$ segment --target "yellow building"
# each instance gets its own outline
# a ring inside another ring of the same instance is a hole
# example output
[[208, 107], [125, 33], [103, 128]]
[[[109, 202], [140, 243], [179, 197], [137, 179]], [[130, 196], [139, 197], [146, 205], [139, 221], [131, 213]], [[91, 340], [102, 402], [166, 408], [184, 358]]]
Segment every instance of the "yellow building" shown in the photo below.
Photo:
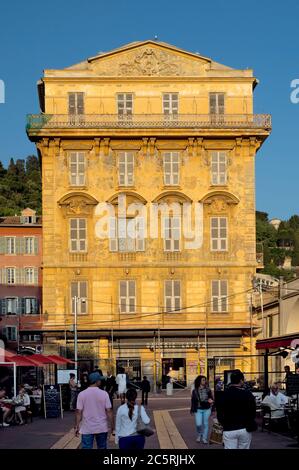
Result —
[[[190, 383], [199, 371], [207, 370], [208, 360], [218, 356], [242, 356], [254, 350], [252, 320], [247, 296], [256, 270], [255, 219], [255, 154], [270, 132], [270, 116], [253, 114], [253, 90], [257, 82], [251, 70], [235, 70], [195, 53], [191, 53], [161, 42], [145, 41], [132, 43], [107, 53], [103, 53], [61, 70], [46, 70], [38, 86], [42, 114], [28, 116], [27, 130], [30, 140], [36, 143], [42, 162], [43, 196], [43, 272], [44, 346], [46, 351], [58, 351], [68, 337], [73, 339], [72, 326], [77, 305], [79, 345], [87, 342], [97, 354], [101, 368], [124, 365], [132, 377], [164, 378], [170, 372], [183, 382]], [[246, 367], [238, 358], [222, 361], [223, 368]], [[187, 232], [188, 221], [189, 213], [195, 239]], [[143, 213], [131, 208], [131, 203], [143, 206]], [[101, 211], [109, 206], [109, 217]], [[106, 235], [98, 232], [106, 228]]]

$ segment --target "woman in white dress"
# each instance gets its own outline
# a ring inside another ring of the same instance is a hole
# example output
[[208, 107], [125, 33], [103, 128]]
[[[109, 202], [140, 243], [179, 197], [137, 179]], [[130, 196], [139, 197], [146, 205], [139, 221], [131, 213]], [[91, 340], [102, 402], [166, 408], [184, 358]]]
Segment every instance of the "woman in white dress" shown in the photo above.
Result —
[[120, 368], [120, 372], [117, 374], [116, 379], [116, 383], [118, 386], [118, 392], [117, 392], [122, 404], [125, 402], [125, 396], [127, 389], [127, 375], [124, 368]]
[[14, 400], [14, 401], [17, 405], [15, 409], [16, 418], [18, 418], [19, 422], [19, 424], [23, 425], [24, 423], [21, 412], [26, 411], [28, 406], [30, 406], [30, 398], [25, 389], [22, 385], [19, 389], [19, 393], [15, 399]]

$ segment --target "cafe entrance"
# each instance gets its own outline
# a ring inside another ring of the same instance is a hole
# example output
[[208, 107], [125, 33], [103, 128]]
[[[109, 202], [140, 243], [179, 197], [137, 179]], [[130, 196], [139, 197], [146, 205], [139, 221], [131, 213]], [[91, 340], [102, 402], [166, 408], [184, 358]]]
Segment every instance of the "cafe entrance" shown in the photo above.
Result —
[[178, 388], [180, 389], [186, 387], [186, 358], [162, 358], [162, 388], [165, 389], [168, 382], [172, 379], [174, 388]]

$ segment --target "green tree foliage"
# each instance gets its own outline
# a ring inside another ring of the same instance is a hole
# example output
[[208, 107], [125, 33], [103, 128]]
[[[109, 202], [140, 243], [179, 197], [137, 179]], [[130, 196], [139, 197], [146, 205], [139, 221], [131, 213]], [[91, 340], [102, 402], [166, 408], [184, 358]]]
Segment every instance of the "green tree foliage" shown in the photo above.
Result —
[[12, 157], [6, 170], [0, 161], [0, 216], [19, 215], [21, 210], [27, 207], [29, 207], [37, 211], [37, 214], [41, 214], [41, 177], [39, 161], [37, 157], [33, 155], [26, 157], [26, 160], [20, 159], [14, 160]]
[[257, 212], [256, 217], [256, 240], [263, 247], [264, 261], [264, 268], [262, 272], [272, 275], [275, 277], [283, 276], [286, 280], [291, 279], [294, 275], [293, 271], [284, 269], [283, 267], [286, 257], [291, 257], [292, 267], [299, 266], [299, 215], [294, 215], [288, 220], [282, 221], [277, 231], [268, 221], [268, 214], [263, 212]]

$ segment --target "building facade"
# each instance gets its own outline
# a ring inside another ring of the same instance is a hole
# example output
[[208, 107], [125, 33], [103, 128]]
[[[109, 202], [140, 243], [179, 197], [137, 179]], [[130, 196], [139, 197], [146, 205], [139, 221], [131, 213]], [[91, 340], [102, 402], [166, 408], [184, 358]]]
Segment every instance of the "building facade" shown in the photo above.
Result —
[[269, 134], [271, 126], [270, 115], [253, 115], [253, 90], [257, 82], [251, 70], [236, 70], [217, 63], [210, 59], [161, 42], [145, 41], [130, 44], [108, 53], [103, 53], [61, 70], [46, 70], [38, 86], [42, 114], [28, 116], [27, 132], [30, 140], [36, 143], [42, 162], [43, 196], [43, 321], [45, 350], [54, 351], [73, 342], [74, 318], [76, 311], [79, 348], [92, 348], [103, 369], [124, 365], [132, 378], [138, 379], [144, 374], [163, 382], [170, 371], [183, 384], [191, 382], [200, 370], [208, 372], [209, 358], [237, 355], [239, 359], [223, 360], [224, 369], [243, 365], [242, 356], [254, 350], [253, 325], [247, 296], [256, 268], [255, 211], [255, 154]]
[[12, 349], [20, 349], [24, 347], [31, 347], [40, 350], [42, 339], [41, 329], [42, 279], [41, 263], [42, 259], [42, 234], [41, 217], [36, 216], [36, 212], [28, 208], [23, 210], [21, 216], [14, 216], [0, 217], [0, 314], [2, 335], [7, 342], [8, 347]]

